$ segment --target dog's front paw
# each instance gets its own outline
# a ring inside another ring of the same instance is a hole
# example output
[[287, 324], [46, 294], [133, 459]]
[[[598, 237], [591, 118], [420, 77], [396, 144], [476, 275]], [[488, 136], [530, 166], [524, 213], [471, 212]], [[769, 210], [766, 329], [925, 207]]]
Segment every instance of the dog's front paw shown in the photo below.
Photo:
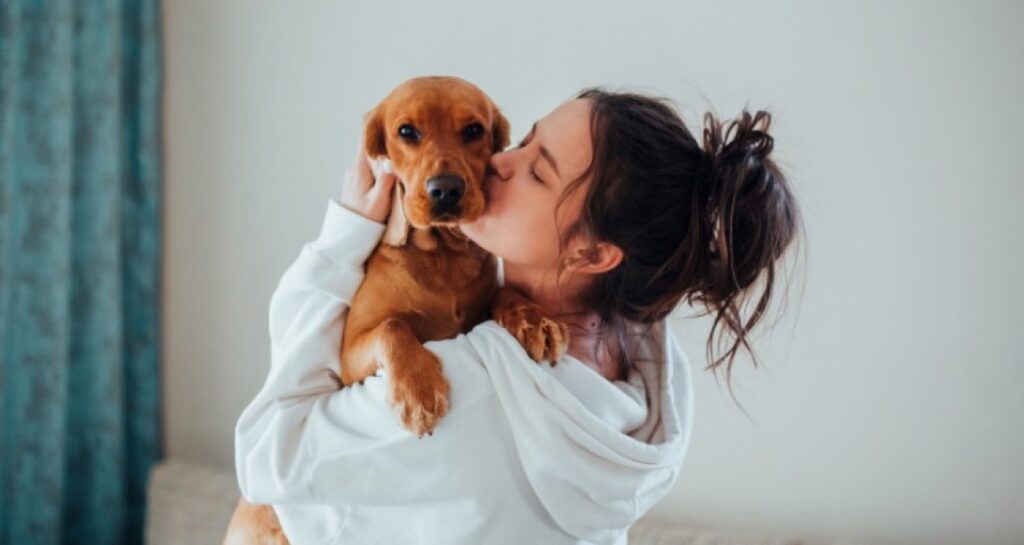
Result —
[[449, 384], [442, 371], [442, 365], [435, 355], [425, 348], [421, 348], [422, 352], [395, 365], [389, 371], [390, 388], [388, 400], [401, 424], [411, 432], [420, 437], [426, 434], [431, 434], [442, 417], [447, 413], [448, 405]]
[[566, 323], [546, 317], [538, 305], [520, 296], [507, 296], [498, 300], [493, 309], [494, 319], [514, 336], [524, 348], [532, 359], [538, 362], [549, 360], [553, 366], [567, 349], [569, 338], [569, 330]]

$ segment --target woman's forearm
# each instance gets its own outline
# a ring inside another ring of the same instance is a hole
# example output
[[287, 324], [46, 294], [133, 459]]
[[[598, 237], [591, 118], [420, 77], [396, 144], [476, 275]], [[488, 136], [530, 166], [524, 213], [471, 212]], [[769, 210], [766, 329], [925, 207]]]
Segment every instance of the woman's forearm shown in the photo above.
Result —
[[298, 257], [283, 275], [272, 296], [270, 306], [271, 369], [264, 385], [240, 416], [235, 430], [236, 466], [240, 488], [247, 499], [257, 503], [292, 502], [316, 499], [309, 490], [309, 463], [304, 435], [310, 414], [340, 388], [339, 373], [341, 337], [347, 311], [364, 275], [363, 264], [379, 240], [385, 226], [344, 208], [335, 201], [330, 201], [319, 236], [303, 247]]

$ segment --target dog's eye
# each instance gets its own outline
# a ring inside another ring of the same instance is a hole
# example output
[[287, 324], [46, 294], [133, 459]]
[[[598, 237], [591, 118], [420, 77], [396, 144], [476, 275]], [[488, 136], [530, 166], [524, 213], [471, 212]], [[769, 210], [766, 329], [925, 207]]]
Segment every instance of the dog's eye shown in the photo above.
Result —
[[398, 131], [398, 135], [402, 138], [406, 140], [414, 141], [418, 141], [419, 135], [415, 128], [410, 124], [404, 124], [399, 127]]
[[463, 138], [467, 141], [471, 141], [476, 139], [483, 135], [484, 131], [482, 124], [478, 123], [473, 123], [465, 128], [463, 131]]

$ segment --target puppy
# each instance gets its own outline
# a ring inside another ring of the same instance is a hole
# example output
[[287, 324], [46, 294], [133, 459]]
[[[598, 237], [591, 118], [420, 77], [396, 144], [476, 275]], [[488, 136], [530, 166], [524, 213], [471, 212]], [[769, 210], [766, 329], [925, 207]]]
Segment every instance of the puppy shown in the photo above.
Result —
[[[368, 156], [375, 160], [389, 160], [398, 177], [391, 211], [382, 241], [366, 261], [366, 275], [352, 302], [342, 337], [340, 376], [344, 385], [357, 383], [383, 369], [389, 379], [388, 400], [401, 424], [419, 437], [430, 434], [447, 411], [449, 386], [438, 358], [421, 343], [449, 338], [468, 331], [491, 315], [516, 336], [533, 359], [556, 361], [569, 343], [566, 325], [545, 317], [534, 304], [515, 291], [497, 287], [496, 259], [460, 233], [458, 222], [475, 220], [485, 209], [482, 183], [487, 173], [489, 157], [509, 144], [509, 122], [496, 105], [479, 88], [460, 78], [433, 76], [414, 78], [398, 86], [367, 115], [363, 137]], [[287, 544], [271, 506], [250, 504], [242, 497], [230, 524], [224, 545], [247, 543]]]
[[491, 154], [509, 145], [509, 121], [483, 92], [465, 80], [449, 77], [424, 77], [411, 79], [395, 89], [368, 115], [363, 136], [369, 158], [390, 160], [398, 177], [392, 209], [382, 242], [367, 261], [365, 279], [355, 295], [342, 338], [341, 377], [344, 384], [351, 385], [383, 369], [389, 378], [389, 400], [401, 424], [419, 436], [430, 433], [447, 410], [448, 385], [437, 357], [421, 345], [424, 341], [451, 338], [486, 319], [497, 286], [496, 259], [466, 238], [458, 228], [458, 221], [474, 221], [486, 208], [482, 186]]

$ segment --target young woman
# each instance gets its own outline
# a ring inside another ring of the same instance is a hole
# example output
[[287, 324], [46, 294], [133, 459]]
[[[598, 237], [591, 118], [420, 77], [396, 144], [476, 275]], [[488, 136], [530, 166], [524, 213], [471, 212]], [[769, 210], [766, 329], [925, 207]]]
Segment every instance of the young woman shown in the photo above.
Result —
[[361, 148], [338, 201], [331, 200], [319, 236], [305, 246], [279, 283], [269, 306], [273, 364], [264, 387], [241, 415], [236, 428], [236, 466], [242, 494], [254, 504], [272, 504], [291, 543], [514, 544], [625, 544], [627, 529], [668, 491], [678, 476], [690, 435], [694, 411], [688, 361], [662, 319], [682, 300], [703, 306], [716, 315], [714, 332], [731, 334], [733, 344], [709, 365], [730, 367], [737, 350], [768, 307], [778, 263], [799, 229], [799, 210], [784, 177], [769, 157], [773, 146], [767, 113], [746, 113], [726, 126], [706, 115], [701, 145], [664, 99], [587, 89], [537, 122], [520, 146], [494, 155], [485, 185], [488, 207], [478, 220], [460, 226], [467, 236], [502, 259], [504, 284], [519, 289], [552, 316], [571, 324], [569, 352], [554, 365], [534, 363], [513, 336], [491, 320], [454, 339], [425, 343], [442, 361], [451, 386], [449, 411], [431, 436], [419, 439], [399, 425], [386, 402], [386, 376], [369, 377], [363, 384], [338, 390], [339, 346], [347, 308], [363, 276], [362, 266], [383, 233], [394, 175], [374, 176]]

